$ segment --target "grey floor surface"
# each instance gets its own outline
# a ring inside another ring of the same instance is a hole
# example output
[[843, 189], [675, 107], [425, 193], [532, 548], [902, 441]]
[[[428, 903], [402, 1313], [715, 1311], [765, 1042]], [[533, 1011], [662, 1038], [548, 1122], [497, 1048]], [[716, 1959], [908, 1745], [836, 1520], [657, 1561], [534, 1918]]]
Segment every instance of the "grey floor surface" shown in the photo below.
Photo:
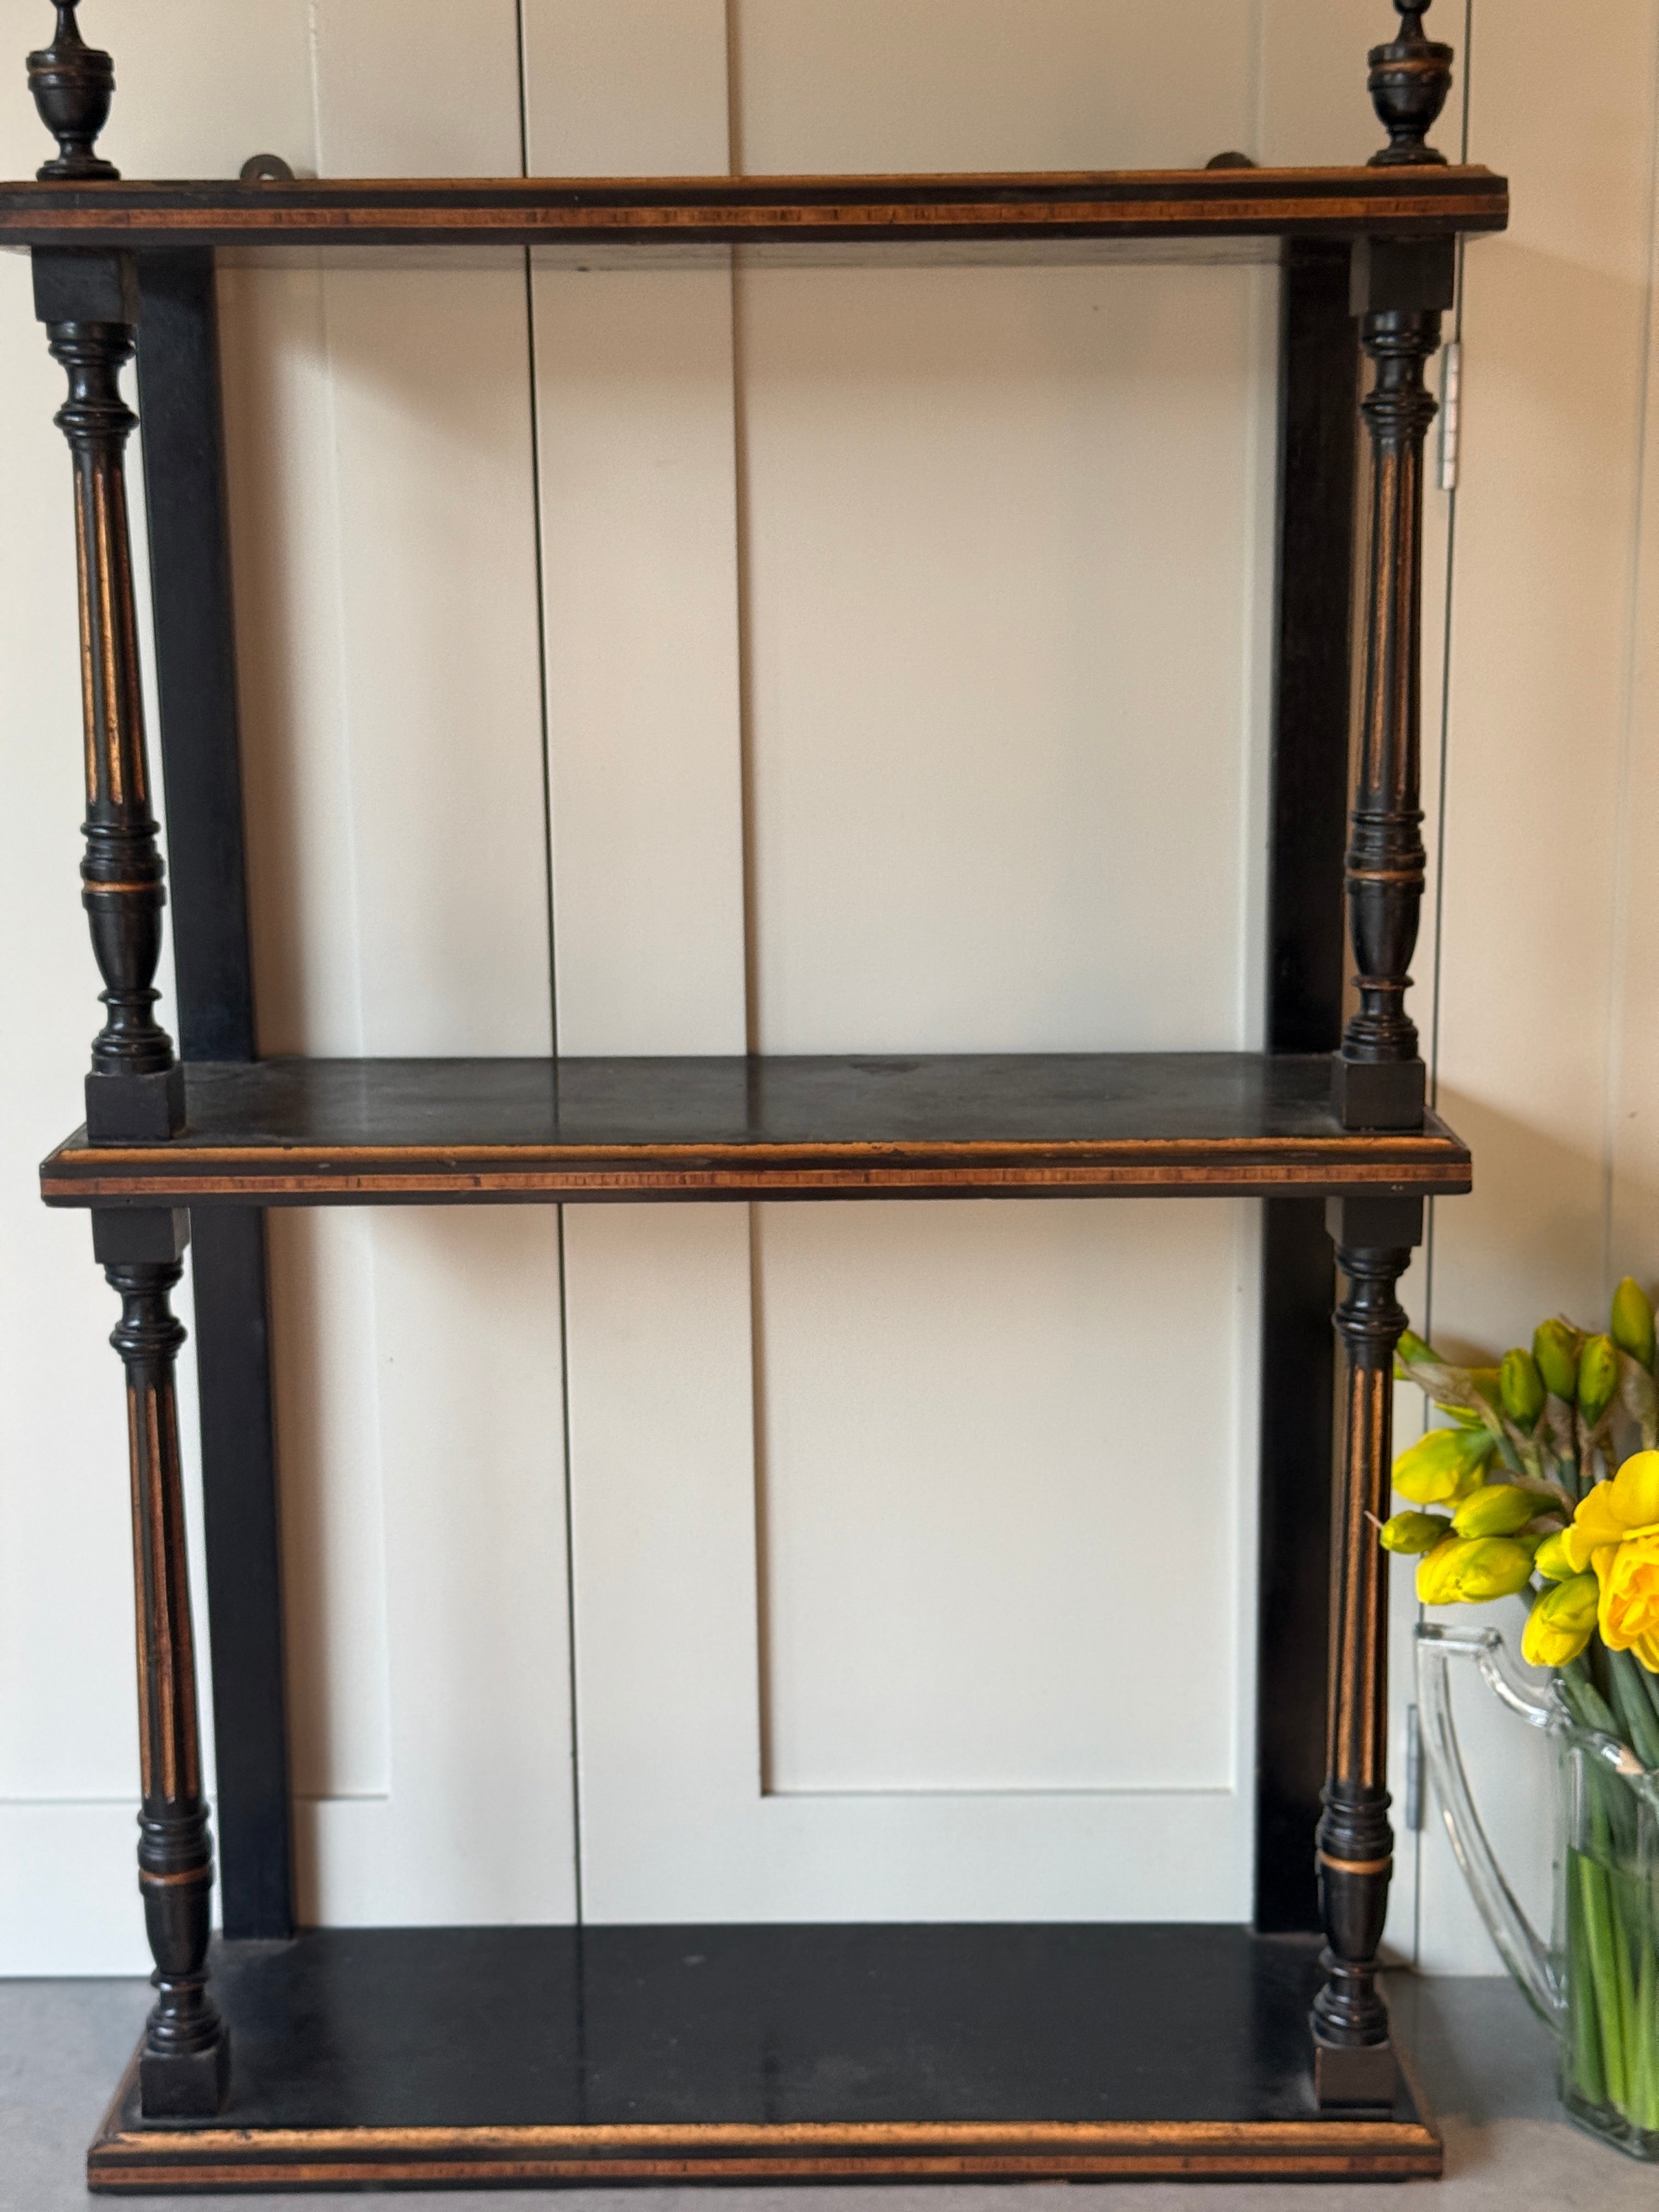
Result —
[[[1401, 2033], [1447, 2142], [1445, 2181], [1394, 2185], [1432, 2191], [1435, 2212], [1513, 2212], [1544, 2206], [1571, 2212], [1659, 2212], [1659, 2166], [1638, 2165], [1589, 2139], [1561, 2119], [1554, 2099], [1551, 2041], [1508, 1983], [1498, 1979], [1425, 1980], [1397, 1976], [1391, 1992]], [[0, 2212], [60, 2212], [88, 2205], [82, 2164], [86, 2146], [135, 2042], [149, 1992], [140, 1982], [0, 1982]], [[995, 2212], [1008, 2203], [1009, 2185], [584, 2190], [582, 2212], [709, 2212], [711, 2200], [732, 2195], [734, 2212]], [[1298, 2212], [1326, 2212], [1399, 2201], [1374, 2185], [1178, 2183], [1064, 2185], [1018, 2184], [1022, 2207], [1041, 2195], [1058, 2206], [1081, 2188], [1103, 2205], [1166, 2212], [1258, 2212], [1288, 2203]], [[387, 2205], [441, 2212], [547, 2203], [572, 2192], [532, 2190], [513, 2192], [396, 2192]], [[271, 2194], [246, 2200], [264, 2208], [315, 2206], [329, 2198]], [[203, 2197], [144, 2197], [144, 2205], [203, 2204]]]

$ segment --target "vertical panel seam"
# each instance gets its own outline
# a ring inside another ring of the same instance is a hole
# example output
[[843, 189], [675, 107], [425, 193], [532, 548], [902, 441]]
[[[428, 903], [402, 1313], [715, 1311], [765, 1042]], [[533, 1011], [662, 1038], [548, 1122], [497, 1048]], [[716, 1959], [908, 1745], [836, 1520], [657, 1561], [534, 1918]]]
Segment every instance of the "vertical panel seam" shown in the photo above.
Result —
[[[524, 251], [541, 758], [542, 762], [550, 1031], [556, 1084], [559, 1041], [549, 680], [547, 598], [535, 277], [532, 249]], [[584, 1922], [583, 1850], [577, 1674], [576, 1602], [572, 1470], [565, 1208], [555, 1208], [555, 1244], [558, 1294], [562, 1521], [565, 1553], [567, 1684], [571, 1802], [570, 1846], [574, 1924]], [[515, 0], [516, 61], [518, 69], [521, 173], [531, 175], [530, 98], [526, 0]]]
[[[731, 339], [734, 586], [745, 1051], [752, 1054], [760, 1050], [759, 958], [755, 822], [752, 661], [750, 649], [750, 522], [743, 308], [743, 274], [734, 253], [728, 277]], [[759, 1208], [752, 1203], [747, 1207], [749, 1296], [757, 1704], [757, 1781], [761, 1798], [772, 1793], [774, 1741], [770, 1674], [772, 1646], [767, 1504], [767, 1466]], [[738, 0], [724, 0], [728, 170], [732, 176], [744, 173]]]
[[[1437, 1108], [1443, 951], [1443, 929], [1451, 684], [1458, 491], [1455, 483], [1448, 491], [1444, 597], [1442, 613], [1442, 650], [1434, 884], [1434, 952], [1430, 982], [1428, 1094], [1431, 1105]], [[1469, 155], [1474, 0], [1465, 0], [1462, 30], [1462, 97], [1459, 124], [1459, 162], [1467, 165]], [[1425, 1205], [1423, 1254], [1423, 1335], [1432, 1339], [1437, 1241], [1437, 1203], [1431, 1197]], [[1411, 1957], [1413, 1968], [1420, 1965], [1422, 1944], [1423, 1830], [1411, 1832], [1408, 1846], [1413, 1872]], [[1456, 241], [1452, 340], [1461, 345], [1464, 299], [1466, 241], [1461, 235]], [[1419, 1601], [1415, 1607], [1415, 1621], [1420, 1626], [1427, 1610]]]
[[1659, 186], [1659, 42], [1654, 36], [1659, 10], [1650, 18], [1650, 99], [1644, 204], [1643, 210], [1641, 319], [1638, 342], [1632, 448], [1633, 495], [1630, 520], [1619, 719], [1613, 781], [1613, 848], [1609, 889], [1609, 929], [1611, 956], [1604, 1083], [1601, 1261], [1604, 1290], [1611, 1285], [1614, 1264], [1613, 1224], [1628, 953], [1631, 867], [1628, 804], [1641, 660], [1641, 608], [1644, 580], [1643, 556], [1655, 307], [1655, 261]]

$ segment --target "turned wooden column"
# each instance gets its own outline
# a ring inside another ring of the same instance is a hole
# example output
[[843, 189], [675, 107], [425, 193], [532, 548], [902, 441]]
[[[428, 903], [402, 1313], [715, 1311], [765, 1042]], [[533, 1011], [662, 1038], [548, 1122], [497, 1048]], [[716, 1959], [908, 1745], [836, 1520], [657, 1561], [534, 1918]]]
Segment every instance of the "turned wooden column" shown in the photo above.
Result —
[[159, 1998], [148, 2021], [140, 2061], [142, 2107], [146, 2118], [206, 2117], [222, 2108], [229, 2080], [229, 2034], [208, 1991], [207, 1955], [214, 1856], [201, 1777], [198, 1691], [187, 1567], [175, 1383], [176, 1358], [185, 1333], [170, 1310], [169, 1295], [180, 1279], [189, 1219], [184, 1212], [145, 1209], [93, 1213], [94, 1254], [123, 1305], [111, 1340], [125, 1367], [137, 1638], [141, 1790], [139, 1881]]
[[1316, 1868], [1326, 1948], [1320, 1960], [1325, 1978], [1313, 2007], [1316, 2093], [1321, 2104], [1393, 2104], [1396, 2084], [1387, 2013], [1375, 1984], [1392, 1866], [1386, 1763], [1388, 1681], [1388, 1559], [1376, 1537], [1388, 1508], [1392, 1451], [1393, 1359], [1407, 1318], [1395, 1291], [1423, 1231], [1421, 1200], [1382, 1197], [1329, 1200], [1327, 1218], [1345, 1288], [1334, 1319], [1342, 1358], [1340, 1436], [1333, 1514], [1333, 1592], [1327, 1772], [1316, 1835]]
[[183, 1078], [170, 1038], [153, 1017], [165, 895], [144, 727], [124, 452], [136, 419], [120, 395], [119, 374], [134, 353], [138, 310], [136, 276], [130, 255], [40, 251], [33, 255], [36, 306], [53, 355], [67, 372], [70, 395], [56, 418], [73, 455], [87, 817], [83, 824], [82, 899], [103, 982], [106, 1019], [93, 1046], [86, 1090], [88, 1133], [92, 1140], [166, 1139], [184, 1127]]
[[1358, 769], [1346, 863], [1346, 887], [1358, 1000], [1334, 1065], [1334, 1105], [1345, 1128], [1410, 1129], [1422, 1126], [1426, 1081], [1415, 1026], [1404, 1006], [1425, 875], [1419, 799], [1423, 441], [1437, 408], [1425, 385], [1425, 365], [1439, 344], [1441, 309], [1452, 302], [1454, 242], [1361, 240], [1354, 248], [1351, 289], [1364, 351], [1376, 366], [1372, 384], [1360, 407], [1370, 436], [1370, 523], [1364, 593], [1364, 686]]
[[[1345, 1128], [1410, 1129], [1422, 1126], [1426, 1087], [1416, 1029], [1404, 1008], [1425, 878], [1419, 799], [1422, 510], [1424, 438], [1437, 410], [1425, 382], [1425, 364], [1440, 343], [1440, 314], [1454, 302], [1455, 242], [1449, 239], [1357, 240], [1351, 264], [1351, 305], [1374, 376], [1361, 408], [1370, 439], [1370, 535], [1362, 614], [1364, 628], [1363, 708], [1345, 879], [1358, 1001], [1334, 1066], [1334, 1109]], [[1398, 39], [1370, 52], [1370, 92], [1390, 137], [1373, 166], [1416, 166], [1443, 161], [1424, 141], [1450, 88], [1452, 51], [1423, 36], [1422, 6], [1395, 0], [1403, 21]]]
[[[88, 1134], [93, 1141], [169, 1138], [184, 1128], [183, 1078], [169, 1036], [154, 1019], [164, 894], [145, 738], [125, 467], [125, 445], [137, 421], [120, 395], [119, 374], [135, 353], [139, 297], [133, 257], [118, 252], [40, 250], [33, 256], [35, 302], [52, 354], [68, 374], [69, 397], [56, 417], [73, 454], [87, 812], [82, 893], [105, 987], [106, 1024], [94, 1042], [86, 1088]], [[76, 21], [77, 0], [57, 0], [53, 44], [28, 56], [28, 82], [41, 118], [58, 142], [59, 152], [37, 172], [40, 179], [98, 185], [119, 174], [94, 148], [110, 111], [115, 74], [109, 55], [82, 42]]]

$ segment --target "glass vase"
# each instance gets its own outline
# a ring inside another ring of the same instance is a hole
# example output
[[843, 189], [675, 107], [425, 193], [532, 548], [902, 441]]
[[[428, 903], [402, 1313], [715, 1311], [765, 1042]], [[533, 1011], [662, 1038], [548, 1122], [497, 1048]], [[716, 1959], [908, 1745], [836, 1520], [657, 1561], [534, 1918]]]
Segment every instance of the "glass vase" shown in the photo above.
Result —
[[[1659, 2162], [1659, 1777], [1645, 1771], [1627, 1746], [1575, 1723], [1554, 1680], [1539, 1686], [1516, 1666], [1498, 1632], [1423, 1625], [1416, 1632], [1417, 1675], [1425, 1756], [1452, 1846], [1493, 1941], [1518, 1985], [1557, 2039], [1561, 2102], [1577, 2124], [1632, 2157]], [[1453, 1662], [1473, 1663], [1492, 1692], [1523, 1723], [1549, 1733], [1556, 1752], [1554, 1905], [1550, 1940], [1541, 1939], [1517, 1904], [1480, 1819], [1456, 1740], [1450, 1696]]]

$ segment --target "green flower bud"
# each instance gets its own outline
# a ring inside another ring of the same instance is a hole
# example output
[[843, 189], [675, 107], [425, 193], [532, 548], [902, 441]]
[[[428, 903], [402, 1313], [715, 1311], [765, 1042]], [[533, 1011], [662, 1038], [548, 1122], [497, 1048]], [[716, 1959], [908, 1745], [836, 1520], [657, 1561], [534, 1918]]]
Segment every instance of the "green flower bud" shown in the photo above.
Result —
[[1534, 1333], [1533, 1353], [1548, 1391], [1570, 1403], [1577, 1392], [1578, 1360], [1584, 1340], [1583, 1333], [1564, 1320], [1554, 1318], [1543, 1322]]
[[1428, 1343], [1408, 1328], [1402, 1333], [1396, 1349], [1394, 1373], [1395, 1381], [1410, 1381], [1411, 1377], [1407, 1370], [1412, 1364], [1438, 1364], [1437, 1356]]
[[1534, 1358], [1523, 1349], [1515, 1348], [1505, 1354], [1500, 1368], [1500, 1393], [1504, 1413], [1524, 1433], [1531, 1433], [1543, 1411], [1547, 1396], [1546, 1385]]
[[1565, 1548], [1565, 1529], [1546, 1535], [1534, 1554], [1534, 1569], [1553, 1582], [1563, 1582], [1572, 1577], [1577, 1571]]
[[1612, 1302], [1611, 1334], [1615, 1344], [1651, 1374], [1655, 1367], [1656, 1340], [1654, 1306], [1640, 1285], [1627, 1275], [1620, 1284]]
[[1474, 1491], [1460, 1504], [1452, 1519], [1456, 1534], [1463, 1537], [1513, 1536], [1534, 1517], [1544, 1502], [1536, 1493], [1519, 1486], [1493, 1483]]
[[1496, 1537], [1469, 1539], [1453, 1536], [1420, 1560], [1417, 1576], [1417, 1595], [1424, 1604], [1482, 1603], [1521, 1592], [1531, 1579], [1533, 1565], [1530, 1549], [1512, 1539]]
[[1614, 1399], [1618, 1383], [1618, 1353], [1612, 1339], [1603, 1334], [1587, 1338], [1580, 1355], [1577, 1386], [1579, 1410], [1587, 1426], [1594, 1429]]
[[1395, 1460], [1393, 1474], [1395, 1487], [1416, 1505], [1456, 1503], [1480, 1486], [1481, 1471], [1496, 1449], [1496, 1439], [1487, 1430], [1455, 1428], [1431, 1430]]
[[1396, 1513], [1382, 1525], [1379, 1537], [1383, 1548], [1395, 1554], [1413, 1555], [1426, 1553], [1452, 1533], [1452, 1523], [1443, 1516], [1414, 1511]]

